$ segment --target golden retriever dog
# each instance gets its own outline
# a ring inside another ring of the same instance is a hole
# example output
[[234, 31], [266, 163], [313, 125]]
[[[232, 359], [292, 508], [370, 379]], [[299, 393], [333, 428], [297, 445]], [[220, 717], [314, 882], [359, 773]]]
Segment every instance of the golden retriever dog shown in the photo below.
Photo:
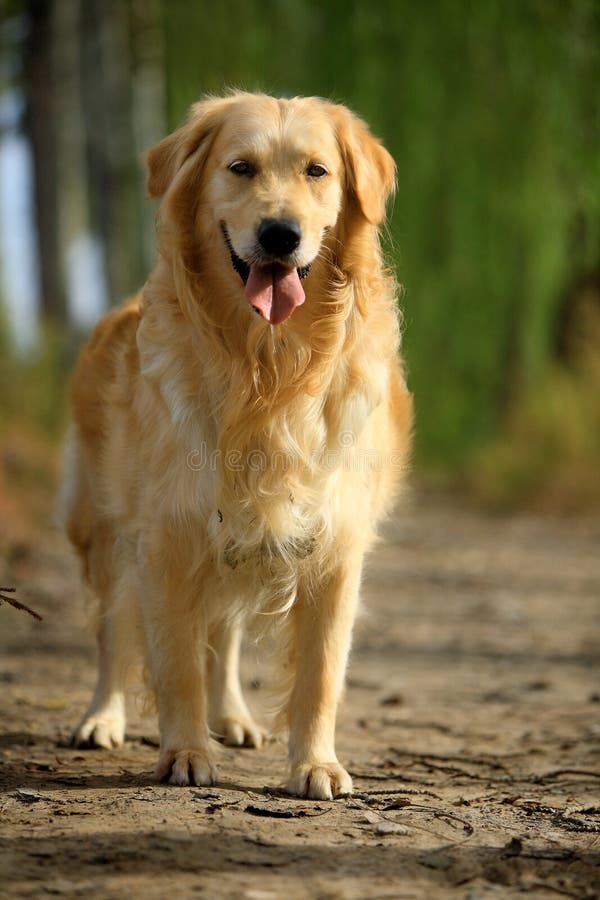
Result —
[[210, 733], [231, 745], [260, 746], [264, 735], [244, 701], [239, 678], [240, 643], [244, 624], [272, 625], [282, 648], [283, 717], [289, 731], [289, 794], [325, 800], [352, 792], [351, 778], [335, 756], [335, 723], [357, 606], [363, 559], [407, 462], [412, 406], [400, 365], [396, 282], [383, 266], [378, 233], [395, 183], [394, 161], [365, 125], [346, 108], [317, 98], [283, 99], [239, 92], [195, 103], [185, 124], [147, 153], [148, 194], [162, 198], [158, 220], [158, 261], [140, 296], [102, 318], [82, 352], [72, 385], [73, 425], [68, 439], [65, 486], [67, 532], [82, 561], [84, 578], [98, 601], [99, 678], [92, 702], [72, 740], [76, 746], [117, 747], [125, 733], [124, 690], [130, 663], [143, 659], [158, 710], [161, 745], [156, 777], [176, 785], [208, 785], [217, 779]]

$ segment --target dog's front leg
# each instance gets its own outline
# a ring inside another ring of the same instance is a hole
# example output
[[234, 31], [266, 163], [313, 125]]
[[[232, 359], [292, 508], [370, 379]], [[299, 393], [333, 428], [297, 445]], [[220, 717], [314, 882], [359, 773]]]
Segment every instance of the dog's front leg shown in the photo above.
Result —
[[311, 595], [305, 587], [301, 587], [292, 614], [293, 637], [292, 642], [295, 665], [295, 678], [288, 709], [288, 719], [290, 731], [289, 746], [291, 773], [286, 789], [290, 794], [318, 799], [329, 799], [352, 792], [352, 782], [348, 773], [338, 762], [335, 750], [335, 726], [337, 707], [343, 686], [344, 676], [357, 604], [361, 564], [361, 559], [350, 562], [329, 576], [321, 591]]
[[144, 568], [144, 591], [142, 604], [148, 661], [158, 708], [161, 745], [156, 777], [160, 780], [180, 785], [209, 785], [215, 781], [217, 773], [210, 757], [205, 680], [206, 660], [206, 634], [202, 605], [180, 573], [174, 574], [163, 561], [164, 570], [160, 571], [147, 562]]

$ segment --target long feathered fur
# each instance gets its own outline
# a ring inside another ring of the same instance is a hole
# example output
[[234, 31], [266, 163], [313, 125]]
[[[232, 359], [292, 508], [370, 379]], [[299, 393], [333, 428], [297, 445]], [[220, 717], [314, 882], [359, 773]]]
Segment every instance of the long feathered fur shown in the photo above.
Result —
[[[204, 180], [224, 118], [250, 102], [247, 95], [235, 94], [196, 105], [187, 124], [156, 147], [148, 157], [150, 192], [164, 195], [158, 222], [159, 260], [140, 297], [108, 315], [99, 325], [83, 353], [73, 383], [72, 477], [69, 490], [68, 531], [83, 560], [86, 577], [98, 594], [105, 616], [116, 602], [141, 609], [160, 583], [161, 595], [177, 599], [170, 615], [189, 615], [198, 640], [208, 642], [213, 622], [254, 617], [263, 627], [285, 620], [288, 633], [288, 677], [294, 677], [294, 608], [299, 592], [317, 602], [318, 591], [352, 557], [358, 566], [375, 535], [377, 522], [390, 506], [407, 460], [411, 412], [400, 364], [396, 282], [383, 263], [378, 231], [382, 210], [381, 197], [392, 190], [394, 175], [391, 160], [362, 124], [342, 108], [318, 100], [302, 101], [334, 124], [344, 163], [343, 201], [335, 226], [328, 229], [305, 286], [306, 301], [283, 327], [268, 326], [240, 304], [239, 289], [206, 197]], [[141, 642], [149, 659], [157, 652], [147, 617]], [[117, 585], [124, 578], [128, 585], [128, 602]], [[136, 588], [131, 588], [133, 570], [139, 573]]]

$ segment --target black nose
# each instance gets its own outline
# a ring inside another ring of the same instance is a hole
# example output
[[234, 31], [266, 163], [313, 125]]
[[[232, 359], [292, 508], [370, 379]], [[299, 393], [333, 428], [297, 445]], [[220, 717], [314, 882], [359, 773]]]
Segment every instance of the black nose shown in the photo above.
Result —
[[260, 243], [265, 252], [272, 256], [279, 257], [285, 257], [294, 251], [299, 245], [301, 238], [301, 231], [299, 225], [295, 220], [287, 219], [265, 219], [260, 224], [257, 235]]

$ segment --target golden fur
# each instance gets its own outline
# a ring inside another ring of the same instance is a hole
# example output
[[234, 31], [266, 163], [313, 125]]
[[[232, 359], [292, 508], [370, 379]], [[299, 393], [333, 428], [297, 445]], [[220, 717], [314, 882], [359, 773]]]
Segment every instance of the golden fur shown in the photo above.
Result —
[[[378, 232], [396, 176], [392, 159], [363, 123], [343, 107], [315, 98], [275, 99], [267, 96], [237, 93], [196, 103], [186, 123], [147, 154], [148, 191], [160, 197], [158, 262], [139, 297], [102, 318], [82, 352], [72, 385], [73, 424], [68, 441], [65, 493], [68, 533], [82, 560], [85, 580], [99, 599], [99, 681], [92, 703], [74, 736], [76, 745], [117, 746], [124, 738], [124, 680], [139, 641], [158, 706], [161, 741], [157, 777], [179, 784], [208, 784], [216, 777], [208, 731], [230, 743], [260, 745], [264, 734], [250, 716], [239, 685], [238, 662], [241, 631], [245, 619], [279, 623], [291, 679], [285, 708], [290, 734], [289, 792], [320, 799], [350, 792], [352, 782], [335, 755], [334, 728], [357, 603], [363, 556], [374, 539], [376, 522], [389, 507], [407, 459], [412, 407], [400, 367], [396, 284], [382, 264]], [[269, 325], [248, 306], [220, 227], [224, 222], [238, 257], [248, 258], [261, 220], [294, 217], [303, 235], [292, 265], [313, 265], [304, 283], [306, 299], [283, 324]], [[254, 177], [233, 174], [231, 160], [252, 159]], [[326, 167], [326, 177], [307, 177], [307, 166], [316, 162]]]

